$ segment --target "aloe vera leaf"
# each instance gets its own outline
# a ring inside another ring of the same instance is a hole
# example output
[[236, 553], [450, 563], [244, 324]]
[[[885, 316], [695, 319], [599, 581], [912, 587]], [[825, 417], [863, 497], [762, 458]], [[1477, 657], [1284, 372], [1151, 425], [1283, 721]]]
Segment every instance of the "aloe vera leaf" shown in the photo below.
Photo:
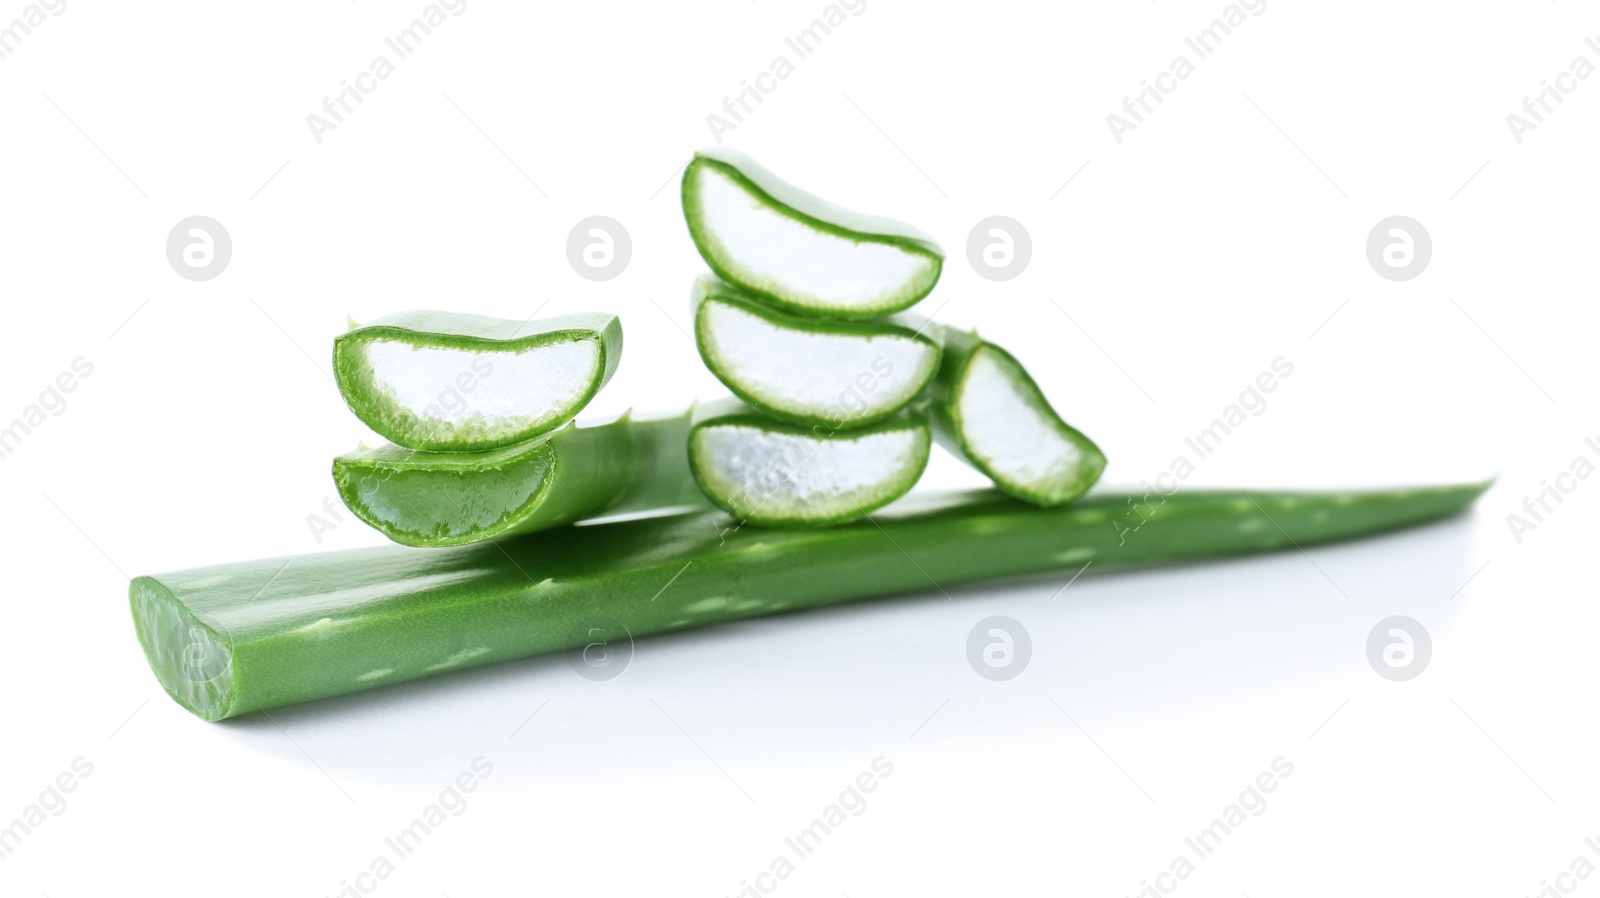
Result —
[[619, 319], [612, 314], [584, 313], [520, 322], [474, 315], [433, 311], [413, 311], [391, 314], [339, 336], [334, 343], [333, 366], [339, 388], [351, 410], [369, 427], [402, 448], [439, 451], [480, 451], [522, 442], [551, 431], [572, 419], [611, 378], [621, 357], [622, 333]]
[[606, 514], [620, 514], [702, 504], [706, 501], [689, 473], [686, 450], [691, 413], [662, 417], [635, 417], [630, 413], [606, 423], [587, 425], [572, 423], [541, 439], [480, 453], [420, 452], [391, 445], [348, 453], [333, 460], [333, 476], [342, 500], [359, 518], [399, 544], [421, 547], [455, 546], [546, 529]]
[[845, 210], [789, 184], [743, 154], [726, 148], [700, 150], [686, 168], [682, 182], [682, 205], [690, 233], [702, 257], [719, 277], [792, 312], [843, 318], [874, 318], [910, 307], [932, 291], [942, 270], [943, 252], [930, 237], [904, 223]]
[[770, 419], [736, 400], [725, 400], [702, 407], [689, 434], [688, 453], [691, 472], [711, 502], [748, 523], [766, 526], [826, 526], [855, 520], [908, 493], [927, 466], [932, 437], [924, 415], [909, 412], [868, 427], [838, 433], [822, 426], [809, 428]]
[[936, 325], [945, 349], [940, 371], [930, 391], [930, 421], [939, 444], [991, 479], [999, 489], [1026, 501], [1045, 506], [1065, 504], [1085, 494], [1103, 474], [1106, 457], [1093, 441], [1061, 419], [1024, 367], [1008, 351], [969, 332]]
[[740, 398], [767, 415], [790, 423], [841, 430], [863, 427], [885, 420], [910, 404], [936, 375], [942, 352], [937, 341], [914, 326], [892, 318], [869, 321], [841, 321], [793, 315], [766, 306], [712, 276], [697, 278], [691, 298], [697, 348], [710, 371]]
[[129, 594], [138, 638], [160, 683], [179, 704], [209, 721], [452, 671], [592, 644], [597, 626], [609, 641], [731, 620], [1001, 578], [1080, 570], [1091, 560], [1099, 570], [1258, 552], [1363, 536], [1451, 515], [1467, 508], [1488, 484], [1341, 493], [1225, 492], [1182, 491], [1157, 504], [1134, 533], [1128, 507], [1150, 505], [1148, 496], [1097, 495], [1065, 508], [1042, 509], [991, 491], [911, 499], [866, 521], [825, 529], [733, 529], [722, 513], [701, 512], [557, 529], [529, 537], [448, 549], [423, 550], [392, 546], [227, 564], [133, 579]]

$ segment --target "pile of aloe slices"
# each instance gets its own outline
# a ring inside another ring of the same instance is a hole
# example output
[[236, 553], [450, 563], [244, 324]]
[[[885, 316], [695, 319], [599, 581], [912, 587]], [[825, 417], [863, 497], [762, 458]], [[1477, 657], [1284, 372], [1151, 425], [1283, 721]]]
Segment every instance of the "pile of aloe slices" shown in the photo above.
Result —
[[398, 543], [416, 546], [458, 545], [538, 530], [598, 516], [710, 501], [747, 524], [821, 527], [855, 520], [905, 495], [922, 475], [935, 440], [989, 477], [1002, 491], [1042, 507], [1067, 503], [1088, 491], [1105, 467], [1096, 444], [1061, 420], [1017, 359], [997, 345], [906, 312], [936, 288], [944, 258], [935, 241], [904, 224], [853, 214], [791, 186], [741, 154], [707, 150], [691, 160], [682, 182], [683, 211], [694, 243], [713, 273], [697, 279], [690, 294], [696, 343], [704, 363], [735, 396], [698, 405], [688, 412], [579, 425], [570, 423], [614, 373], [623, 350], [620, 323], [612, 315], [590, 314], [517, 322], [446, 312], [405, 312], [354, 328], [335, 341], [334, 364], [339, 387], [353, 413], [392, 443], [342, 455], [333, 464], [339, 494], [354, 513]]
[[695, 340], [705, 364], [741, 401], [714, 403], [698, 413], [688, 442], [691, 466], [704, 492], [722, 508], [754, 524], [835, 524], [861, 517], [904, 495], [918, 481], [935, 440], [1019, 499], [1044, 506], [1064, 504], [1084, 494], [1100, 476], [1106, 460], [1094, 443], [1062, 420], [1016, 358], [993, 343], [906, 312], [935, 289], [945, 257], [933, 239], [903, 223], [854, 214], [790, 185], [740, 153], [718, 150], [700, 152], [684, 171], [682, 205], [695, 245], [714, 274], [696, 282], [692, 295]]
[[[336, 457], [332, 471], [341, 498], [355, 514], [400, 545], [235, 562], [133, 578], [128, 593], [143, 654], [165, 690], [182, 706], [208, 721], [552, 651], [575, 650], [652, 633], [995, 578], [1168, 563], [1352, 538], [1443, 517], [1468, 507], [1486, 484], [1321, 494], [1243, 491], [1084, 496], [1106, 466], [1098, 446], [1063, 421], [1016, 357], [993, 343], [908, 312], [937, 286], [944, 258], [935, 241], [903, 224], [849, 213], [780, 180], [742, 155], [708, 150], [686, 165], [681, 192], [687, 229], [711, 273], [696, 280], [691, 293], [695, 341], [703, 362], [734, 395], [671, 413], [574, 421], [612, 377], [622, 357], [622, 328], [613, 314], [581, 314], [519, 322], [451, 312], [403, 312], [352, 328], [334, 341], [333, 364], [339, 389], [352, 412], [389, 443]], [[906, 496], [925, 469], [934, 441], [990, 478], [997, 490]]]

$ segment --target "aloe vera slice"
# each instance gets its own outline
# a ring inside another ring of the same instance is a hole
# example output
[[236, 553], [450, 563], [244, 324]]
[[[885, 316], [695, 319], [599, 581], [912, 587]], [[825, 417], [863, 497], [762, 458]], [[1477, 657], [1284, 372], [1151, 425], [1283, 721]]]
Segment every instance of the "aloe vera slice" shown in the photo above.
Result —
[[787, 314], [751, 300], [748, 295], [708, 275], [697, 280], [691, 297], [697, 347], [709, 370], [741, 399], [774, 418], [802, 425], [819, 425], [836, 430], [856, 428], [883, 421], [908, 405], [935, 376], [942, 354], [938, 342], [912, 326], [891, 320], [864, 322], [828, 320]]
[[609, 314], [576, 314], [519, 322], [482, 316], [436, 311], [411, 311], [389, 315], [339, 336], [334, 343], [333, 365], [339, 388], [351, 410], [376, 432], [401, 447], [421, 450], [478, 451], [522, 442], [548, 432], [571, 420], [612, 376], [621, 357], [622, 333], [618, 318]]
[[691, 471], [711, 502], [749, 523], [761, 525], [821, 526], [853, 521], [904, 495], [914, 486], [927, 464], [932, 437], [924, 416], [905, 413], [868, 427], [839, 433], [823, 427], [808, 428], [769, 419], [734, 399], [709, 404], [698, 413], [690, 433], [688, 453]]
[[972, 333], [943, 327], [944, 360], [934, 388], [931, 419], [938, 443], [990, 478], [1000, 489], [1026, 501], [1045, 506], [1064, 504], [1086, 493], [1105, 469], [1106, 457], [1092, 440], [1063, 421], [1024, 368], [1010, 353]]
[[723, 148], [699, 151], [687, 167], [682, 182], [682, 203], [690, 234], [705, 262], [723, 279], [790, 311], [844, 318], [872, 318], [908, 308], [931, 292], [942, 270], [943, 252], [930, 237], [904, 223], [848, 211], [794, 187], [741, 153]]
[[334, 459], [333, 474], [340, 496], [353, 513], [398, 544], [422, 547], [455, 546], [546, 529], [605, 514], [618, 514], [704, 504], [704, 498], [692, 478], [687, 464], [686, 443], [691, 420], [689, 412], [669, 417], [635, 418], [630, 412], [611, 422], [585, 426], [573, 423], [542, 439], [479, 453], [422, 453], [392, 445], [352, 452]]
[[1483, 484], [1345, 493], [1178, 492], [1156, 506], [1134, 534], [1130, 506], [1147, 507], [1148, 497], [1102, 494], [1058, 510], [1035, 507], [989, 491], [908, 501], [867, 521], [826, 529], [732, 529], [721, 512], [700, 512], [557, 529], [528, 538], [432, 551], [390, 546], [236, 563], [134, 578], [129, 599], [138, 639], [160, 684], [179, 704], [204, 719], [213, 720], [548, 652], [612, 641], [707, 624], [993, 579], [1079, 570], [1092, 560], [1095, 571], [1290, 548], [1371, 534], [1458, 513], [1484, 490]]

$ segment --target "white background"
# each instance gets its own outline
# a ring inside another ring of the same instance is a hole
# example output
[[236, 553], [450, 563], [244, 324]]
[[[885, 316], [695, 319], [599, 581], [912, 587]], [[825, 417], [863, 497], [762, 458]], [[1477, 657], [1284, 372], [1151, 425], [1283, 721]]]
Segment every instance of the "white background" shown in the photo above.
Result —
[[[382, 538], [350, 521], [315, 540], [307, 522], [331, 493], [329, 457], [371, 437], [346, 410], [329, 379], [329, 341], [353, 319], [426, 306], [518, 318], [588, 309], [621, 313], [629, 341], [620, 373], [590, 410], [669, 409], [721, 393], [685, 338], [687, 285], [701, 268], [677, 210], [676, 171], [712, 135], [705, 120], [825, 8], [823, 1], [471, 5], [444, 24], [319, 145], [305, 121], [423, 8], [424, 3], [114, 4], [73, 0], [0, 61], [0, 253], [5, 297], [0, 422], [17, 415], [78, 356], [94, 365], [68, 404], [0, 463], [6, 605], [0, 633], [0, 826], [81, 756], [94, 771], [0, 866], [0, 893], [67, 898], [144, 888], [168, 895], [335, 895], [476, 756], [494, 765], [467, 805], [377, 887], [376, 895], [737, 894], [877, 756], [894, 772], [775, 892], [784, 895], [1008, 894], [1133, 895], [1279, 755], [1294, 765], [1268, 803], [1176, 889], [1181, 895], [1533, 895], [1600, 837], [1593, 562], [1600, 480], [1587, 480], [1519, 544], [1506, 519], [1600, 437], [1593, 397], [1599, 76], [1586, 81], [1519, 145], [1505, 119], [1600, 36], [1600, 14], [1576, 2], [1273, 4], [1247, 21], [1120, 145], [1105, 120], [1225, 8], [1223, 3], [967, 4], [870, 0], [725, 138], [789, 179], [846, 205], [918, 223], [950, 253], [942, 283], [920, 310], [982, 331], [1023, 358], [1067, 417], [1107, 449], [1111, 485], [1152, 477], [1279, 355], [1295, 370], [1188, 485], [1343, 487], [1500, 477], [1472, 516], [1368, 542], [1159, 571], [1053, 580], [935, 593], [641, 640], [623, 677], [594, 684], [556, 657], [497, 666], [216, 725], [199, 722], [164, 696], [143, 662], [125, 605], [128, 576], [248, 558], [373, 545]], [[189, 215], [214, 216], [232, 233], [233, 260], [214, 281], [181, 280], [163, 255], [168, 230]], [[1032, 264], [1013, 281], [981, 280], [964, 258], [968, 231], [988, 215], [1013, 216], [1032, 233]], [[623, 222], [635, 246], [626, 272], [602, 284], [577, 277], [564, 255], [572, 224], [597, 213]], [[1423, 222], [1435, 247], [1424, 274], [1401, 284], [1377, 277], [1363, 251], [1373, 224], [1397, 213]], [[1378, 620], [1400, 613], [1430, 630], [1434, 657], [1420, 678], [1390, 683], [1368, 665], [1365, 639]], [[1022, 621], [1035, 649], [1021, 678], [990, 683], [967, 666], [967, 631], [995, 613]], [[939, 455], [924, 485], [976, 485], [975, 476]]]

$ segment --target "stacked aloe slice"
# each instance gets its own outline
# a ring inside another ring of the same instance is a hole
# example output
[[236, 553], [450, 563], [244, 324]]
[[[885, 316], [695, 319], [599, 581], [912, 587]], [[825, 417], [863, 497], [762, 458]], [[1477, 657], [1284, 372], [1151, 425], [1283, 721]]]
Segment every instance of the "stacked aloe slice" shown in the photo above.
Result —
[[1018, 361], [997, 346], [904, 311], [933, 291], [944, 259], [935, 241], [905, 225], [846, 212], [782, 181], [746, 157], [720, 151], [699, 153], [685, 170], [682, 204], [693, 240], [716, 275], [699, 277], [691, 293], [696, 342], [705, 364], [735, 395], [685, 412], [576, 425], [573, 419], [609, 380], [620, 362], [623, 333], [616, 316], [592, 313], [518, 322], [448, 312], [403, 312], [354, 328], [335, 340], [333, 369], [350, 410], [391, 443], [336, 457], [332, 471], [340, 496], [356, 515], [396, 542], [419, 547], [455, 546], [541, 530], [607, 514], [663, 509], [712, 501], [745, 523], [821, 527], [857, 519], [905, 495], [924, 472], [935, 439], [983, 472], [1008, 493], [1046, 507], [1078, 498], [1097, 480], [1105, 461], [1093, 443], [1060, 420]]
[[748, 522], [773, 525], [827, 525], [857, 519], [907, 493], [922, 475], [934, 439], [1015, 496], [1040, 505], [1058, 505], [1079, 497], [1097, 481], [1106, 460], [1094, 443], [1061, 420], [1016, 358], [994, 344], [906, 312], [935, 289], [944, 259], [937, 242], [906, 224], [847, 211], [787, 183], [742, 154], [722, 149], [699, 152], [685, 170], [682, 186], [683, 209], [692, 238], [714, 275], [699, 278], [690, 294], [696, 344], [707, 367], [738, 397], [701, 407], [689, 435], [689, 460], [696, 479], [711, 501]]
[[334, 367], [340, 390], [354, 414], [392, 443], [376, 448], [364, 447], [334, 459], [333, 475], [342, 499], [355, 514], [394, 541], [411, 546], [452, 546], [540, 530], [603, 514], [686, 505], [699, 499], [689, 491], [684, 446], [690, 421], [686, 414], [652, 417], [624, 416], [584, 427], [570, 422], [614, 374], [622, 349], [621, 325], [614, 315], [586, 314], [520, 322], [444, 312], [405, 312], [351, 330], [335, 340]]

